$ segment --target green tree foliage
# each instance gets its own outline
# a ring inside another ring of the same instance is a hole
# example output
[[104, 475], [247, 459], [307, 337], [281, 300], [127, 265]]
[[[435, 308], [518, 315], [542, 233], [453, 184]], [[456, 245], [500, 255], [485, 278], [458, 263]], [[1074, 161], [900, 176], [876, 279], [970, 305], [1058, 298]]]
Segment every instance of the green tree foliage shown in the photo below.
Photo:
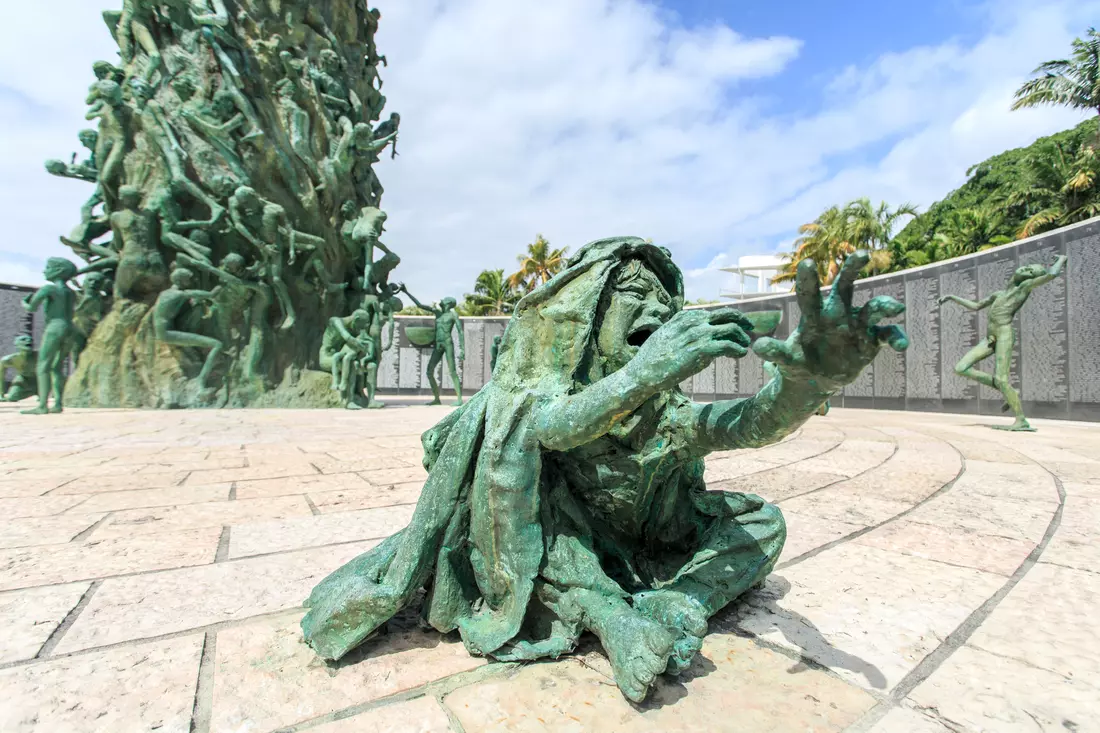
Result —
[[474, 293], [465, 295], [465, 308], [470, 311], [470, 315], [489, 316], [498, 316], [510, 314], [521, 295], [518, 291], [509, 285], [509, 280], [505, 278], [503, 269], [482, 271], [475, 282]]
[[527, 251], [517, 257], [521, 268], [507, 278], [507, 285], [511, 288], [525, 294], [548, 281], [558, 272], [565, 268], [567, 248], [554, 249], [542, 235], [538, 234], [534, 243], [527, 245]]
[[969, 169], [967, 182], [910, 222], [890, 244], [894, 256], [891, 270], [905, 269], [976, 251], [1100, 215], [1100, 160], [1091, 144], [1100, 128], [1096, 117], [1067, 130], [1038, 140], [1030, 146], [1000, 153]]
[[894, 257], [890, 244], [901, 217], [917, 215], [916, 208], [908, 203], [893, 209], [884, 201], [876, 207], [865, 197], [841, 207], [833, 205], [813, 221], [799, 227], [800, 236], [795, 242], [795, 251], [784, 256], [785, 265], [779, 274], [772, 279], [774, 283], [793, 282], [799, 261], [812, 258], [817, 265], [821, 281], [826, 284], [834, 281], [846, 256], [859, 249], [867, 249], [872, 255], [866, 271], [870, 274], [885, 271], [891, 267]]

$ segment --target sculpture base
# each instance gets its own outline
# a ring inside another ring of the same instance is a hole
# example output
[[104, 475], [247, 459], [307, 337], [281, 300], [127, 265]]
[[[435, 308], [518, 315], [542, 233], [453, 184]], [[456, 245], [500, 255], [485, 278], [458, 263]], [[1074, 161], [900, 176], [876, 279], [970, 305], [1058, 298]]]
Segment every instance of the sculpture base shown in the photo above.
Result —
[[233, 346], [217, 358], [209, 381], [210, 389], [201, 388], [196, 379], [207, 353], [199, 349], [163, 345], [155, 337], [152, 309], [148, 303], [119, 300], [95, 330], [66, 385], [66, 406], [90, 408], [143, 408], [166, 409], [215, 408], [344, 408], [341, 394], [330, 389], [332, 377], [326, 373], [292, 366], [285, 369], [282, 381], [277, 384], [262, 378], [244, 378], [243, 358]]
[[1029, 427], [1006, 426], [1000, 425], [990, 425], [986, 427], [996, 430], [1018, 432], [1037, 432], [1037, 428]]

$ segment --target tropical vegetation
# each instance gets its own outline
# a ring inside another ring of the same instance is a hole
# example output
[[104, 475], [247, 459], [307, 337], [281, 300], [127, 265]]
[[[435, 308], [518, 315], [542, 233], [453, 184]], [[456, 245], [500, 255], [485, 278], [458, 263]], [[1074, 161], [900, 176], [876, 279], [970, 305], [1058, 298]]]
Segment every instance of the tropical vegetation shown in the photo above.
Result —
[[832, 206], [813, 221], [799, 227], [800, 236], [795, 242], [795, 250], [784, 256], [785, 266], [772, 282], [793, 282], [799, 262], [810, 258], [817, 264], [819, 277], [824, 284], [830, 284], [839, 273], [841, 264], [846, 256], [859, 249], [867, 249], [872, 256], [867, 269], [869, 274], [888, 271], [893, 263], [893, 255], [889, 247], [901, 218], [916, 216], [917, 209], [908, 203], [892, 209], [885, 201], [875, 206], [865, 197], [842, 206]]
[[500, 316], [510, 314], [523, 293], [511, 286], [511, 280], [504, 277], [503, 269], [496, 270], [485, 270], [480, 273], [475, 282], [473, 294], [466, 294], [464, 306], [470, 315], [489, 316]]
[[508, 277], [507, 282], [510, 287], [525, 294], [548, 281], [558, 272], [564, 268], [566, 262], [567, 248], [554, 249], [542, 234], [537, 234], [535, 242], [527, 245], [526, 252], [516, 257], [521, 267], [517, 271]]

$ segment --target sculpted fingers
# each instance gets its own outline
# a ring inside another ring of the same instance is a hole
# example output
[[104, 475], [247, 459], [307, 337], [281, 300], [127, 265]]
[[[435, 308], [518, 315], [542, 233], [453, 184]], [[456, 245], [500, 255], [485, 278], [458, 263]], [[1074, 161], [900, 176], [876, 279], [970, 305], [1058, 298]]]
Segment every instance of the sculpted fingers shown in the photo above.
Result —
[[905, 310], [905, 306], [894, 298], [887, 296], [877, 296], [871, 300], [860, 309], [859, 322], [861, 327], [873, 327], [881, 320], [899, 315]]
[[901, 327], [897, 325], [890, 325], [886, 326], [872, 326], [872, 332], [877, 342], [887, 344], [896, 351], [903, 351], [909, 346], [909, 340], [907, 335]]
[[734, 342], [740, 344], [745, 347], [749, 346], [751, 342], [751, 337], [739, 323], [728, 323], [711, 327], [712, 338]]
[[708, 312], [710, 325], [735, 324], [743, 329], [752, 330], [753, 324], [745, 315], [735, 308], [720, 308]]
[[816, 262], [808, 259], [800, 262], [797, 269], [795, 290], [797, 299], [803, 318], [811, 322], [819, 317], [822, 305], [822, 300]]
[[854, 285], [860, 272], [870, 259], [868, 252], [864, 250], [859, 250], [846, 259], [830, 294], [830, 305], [839, 310], [847, 311], [851, 306], [854, 292]]
[[770, 337], [765, 337], [757, 340], [753, 345], [753, 351], [759, 356], [766, 361], [789, 366], [795, 365], [795, 357], [787, 343]]

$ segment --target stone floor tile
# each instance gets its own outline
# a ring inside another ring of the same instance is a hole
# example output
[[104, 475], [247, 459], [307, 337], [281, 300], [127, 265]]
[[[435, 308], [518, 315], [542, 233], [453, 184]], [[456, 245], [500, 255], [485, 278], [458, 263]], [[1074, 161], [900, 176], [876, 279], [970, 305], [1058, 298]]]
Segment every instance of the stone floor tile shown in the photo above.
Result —
[[669, 733], [736, 730], [757, 733], [842, 731], [875, 703], [870, 695], [819, 670], [799, 666], [789, 658], [733, 635], [711, 634], [690, 671], [678, 678], [662, 677], [643, 706], [630, 705], [609, 677], [572, 659], [526, 666], [504, 679], [483, 682], [456, 690], [444, 699], [445, 706], [451, 710], [468, 733], [495, 731], [518, 733], [553, 731], [616, 733], [662, 731]]
[[821, 519], [810, 515], [805, 515], [784, 510], [783, 514], [787, 525], [787, 539], [779, 562], [788, 561], [821, 546], [864, 528], [858, 525]]
[[861, 491], [848, 490], [844, 484], [838, 484], [813, 493], [780, 501], [778, 505], [782, 510], [821, 518], [828, 521], [849, 524], [863, 527], [875, 525], [890, 519], [911, 508], [912, 503], [880, 499]]
[[323, 474], [336, 474], [354, 472], [379, 471], [389, 469], [402, 469], [420, 465], [420, 459], [412, 463], [394, 456], [392, 451], [383, 450], [374, 454], [360, 450], [355, 452], [344, 454], [333, 452], [317, 456], [311, 459], [311, 463], [319, 469]]
[[714, 459], [706, 461], [705, 474], [705, 480], [708, 486], [716, 483], [744, 477], [774, 468], [782, 464], [777, 460], [760, 460], [744, 456]]
[[933, 711], [938, 718], [949, 723], [953, 730], [978, 733], [1068, 733], [1096, 733], [1100, 728], [1100, 689], [1020, 662], [964, 646], [951, 655], [940, 668], [910, 694], [909, 699], [919, 707]]
[[344, 489], [309, 493], [309, 497], [320, 512], [325, 513], [341, 512], [406, 504], [414, 504], [418, 501], [423, 489], [423, 481], [413, 482], [380, 487]]
[[173, 472], [143, 473], [138, 472], [105, 476], [81, 476], [55, 490], [53, 494], [89, 494], [136, 489], [147, 489], [168, 488], [178, 486], [189, 476], [190, 472]]
[[241, 454], [236, 456], [222, 456], [214, 458], [192, 458], [188, 459], [174, 458], [153, 458], [148, 465], [139, 470], [143, 473], [166, 471], [204, 471], [224, 469], [236, 469], [248, 467], [249, 463], [245, 455]]
[[[875, 427], [868, 426], [877, 423], [881, 424], [887, 422], [883, 419], [875, 420], [871, 419], [861, 420], [857, 419], [845, 421], [842, 427], [846, 442], [859, 441], [895, 443], [895, 437]], [[868, 417], [872, 417], [876, 413], [872, 412]], [[851, 414], [855, 415], [856, 411], [852, 410]]]
[[97, 539], [104, 539], [208, 527], [229, 526], [251, 522], [311, 515], [311, 511], [303, 496], [288, 496], [259, 499], [211, 502], [164, 507], [142, 508], [115, 512], [107, 522], [96, 530], [93, 536]]
[[346, 512], [276, 521], [241, 524], [232, 528], [230, 536], [229, 557], [236, 558], [361, 540], [382, 539], [405, 527], [411, 518], [415, 505], [403, 505], [392, 507]]
[[[1021, 454], [1026, 456], [1034, 462], [1049, 466], [1065, 463], [1070, 464], [1089, 464], [1095, 470], [1100, 470], [1100, 463], [1095, 454], [1090, 452], [1086, 453], [1081, 452], [1082, 445], [1073, 446], [1074, 437], [1069, 431], [1057, 438], [1052, 438], [1045, 430], [1038, 435], [1030, 436], [1031, 440], [1016, 440], [1012, 442], [1012, 448]], [[1092, 432], [1081, 434], [1092, 436]]]
[[1032, 465], [1031, 459], [1019, 452], [1009, 447], [992, 442], [963, 437], [952, 433], [943, 436], [947, 441], [962, 454], [967, 461], [983, 461], [1003, 463], [1011, 463], [1019, 465]]
[[265, 463], [260, 465], [241, 468], [226, 469], [201, 470], [192, 472], [189, 481], [199, 484], [224, 483], [228, 482], [315, 475], [319, 472], [308, 460], [293, 458], [289, 458], [278, 463]]
[[1041, 563], [1052, 563], [1093, 572], [1100, 572], [1100, 540], [1097, 536], [1100, 525], [1100, 499], [1084, 499], [1074, 495], [1069, 495], [1066, 500], [1060, 525], [1040, 559]]
[[1066, 496], [1100, 500], [1100, 484], [1069, 482], [1063, 482], [1063, 488], [1067, 495]]
[[756, 494], [772, 502], [778, 501], [844, 481], [846, 477], [839, 473], [804, 470], [797, 464], [768, 469], [757, 473], [708, 484], [708, 488], [714, 490], [718, 489], [737, 492]]
[[141, 731], [160, 733], [189, 733], [203, 637], [197, 635], [182, 638], [82, 655], [17, 667], [0, 672], [0, 687], [4, 692], [4, 704], [0, 706], [0, 729], [8, 733], [125, 733]]
[[799, 463], [798, 467], [803, 470], [836, 473], [849, 477], [865, 472], [881, 465], [892, 457], [896, 449], [895, 442], [883, 439], [883, 440], [848, 439], [832, 451], [808, 459]]
[[1049, 472], [1034, 464], [1024, 464], [1000, 463], [981, 461], [967, 461], [965, 472], [955, 484], [955, 490], [975, 494], [1004, 499], [1055, 504], [1060, 501], [1055, 483]]
[[869, 733], [957, 733], [958, 729], [950, 729], [934, 719], [918, 712], [905, 708], [894, 708], [869, 730]]
[[373, 486], [380, 487], [413, 482], [423, 483], [427, 478], [427, 472], [419, 465], [404, 468], [359, 472], [359, 474]]
[[356, 473], [320, 474], [280, 478], [263, 479], [250, 481], [239, 481], [236, 485], [236, 495], [238, 500], [348, 489], [369, 489], [371, 484]]
[[21, 478], [0, 479], [0, 499], [39, 497], [73, 480], [74, 473], [67, 476], [62, 476], [51, 479], [37, 479]]
[[214, 560], [221, 532], [220, 528], [206, 528], [195, 530], [101, 540], [93, 538], [84, 542], [25, 548], [0, 550], [0, 590], [4, 590], [108, 577], [118, 575], [206, 564]]
[[433, 426], [451, 412], [450, 408], [433, 408], [434, 414], [426, 414], [423, 419], [416, 415], [418, 420], [423, 420], [419, 423], [425, 426], [423, 429], [403, 434], [378, 434], [371, 437], [371, 442], [382, 448], [402, 450], [403, 449], [413, 449], [418, 450], [422, 448], [421, 441], [421, 434]]
[[0, 593], [0, 664], [33, 658], [70, 611], [74, 608], [89, 587], [90, 583], [73, 584], [30, 589]]
[[154, 507], [165, 507], [212, 502], [225, 501], [229, 499], [231, 484], [202, 486], [183, 486], [171, 488], [107, 492], [90, 495], [80, 507], [78, 512], [95, 512], [116, 511]]
[[1022, 502], [1014, 500], [999, 499], [969, 492], [957, 486], [918, 507], [905, 517], [909, 521], [928, 524], [952, 531], [970, 532], [980, 535], [997, 536], [1027, 541], [1035, 545], [1042, 539], [1056, 510], [1055, 505], [1038, 502]]
[[762, 590], [745, 595], [744, 601], [716, 617], [719, 627], [733, 621], [741, 629], [815, 660], [855, 684], [883, 691], [891, 689], [971, 613], [1005, 583], [1003, 577], [967, 568], [961, 568], [861, 545], [844, 544], [770, 576]]
[[81, 514], [66, 514], [51, 516], [23, 518], [0, 522], [0, 548], [13, 548], [64, 543], [68, 542], [103, 518], [104, 514]]
[[318, 581], [344, 563], [373, 546], [374, 542], [348, 544], [108, 580], [104, 582], [55, 650], [59, 654], [199, 628], [227, 621], [237, 621], [256, 616], [299, 607]]
[[447, 714], [434, 697], [422, 697], [406, 702], [396, 703], [378, 708], [344, 719], [309, 728], [309, 733], [459, 733], [452, 728]]
[[[278, 623], [256, 623], [224, 630], [217, 635], [212, 731], [269, 731], [402, 692], [485, 664], [484, 659], [470, 656], [460, 642], [442, 641], [439, 634], [411, 629], [391, 632], [371, 641], [337, 665], [327, 665], [303, 642], [298, 617]], [[373, 731], [373, 727], [355, 730]]]
[[750, 455], [760, 460], [777, 462], [781, 465], [787, 465], [800, 462], [828, 452], [838, 446], [842, 440], [842, 436], [837, 434], [834, 439], [829, 440], [813, 439], [803, 435], [794, 440], [786, 441], [759, 449], [752, 450]]
[[1034, 666], [1049, 670], [1068, 678], [1078, 678], [1100, 688], [1100, 638], [1096, 633], [1096, 624], [1100, 614], [1100, 581], [1095, 574], [1048, 564], [1039, 563], [1032, 567], [982, 624], [968, 641], [969, 645], [1001, 656], [1014, 658]]
[[39, 497], [0, 499], [0, 517], [11, 519], [30, 517], [48, 516], [58, 514], [82, 504], [88, 497], [84, 495], [72, 496], [51, 495]]
[[856, 539], [856, 543], [950, 564], [966, 566], [1005, 576], [1011, 576], [1034, 548], [1035, 542], [992, 535], [985, 535], [957, 528], [947, 528], [903, 519], [896, 522], [891, 522]]
[[1100, 484], [1100, 462], [1062, 462], [1044, 462], [1044, 466], [1064, 482]]

